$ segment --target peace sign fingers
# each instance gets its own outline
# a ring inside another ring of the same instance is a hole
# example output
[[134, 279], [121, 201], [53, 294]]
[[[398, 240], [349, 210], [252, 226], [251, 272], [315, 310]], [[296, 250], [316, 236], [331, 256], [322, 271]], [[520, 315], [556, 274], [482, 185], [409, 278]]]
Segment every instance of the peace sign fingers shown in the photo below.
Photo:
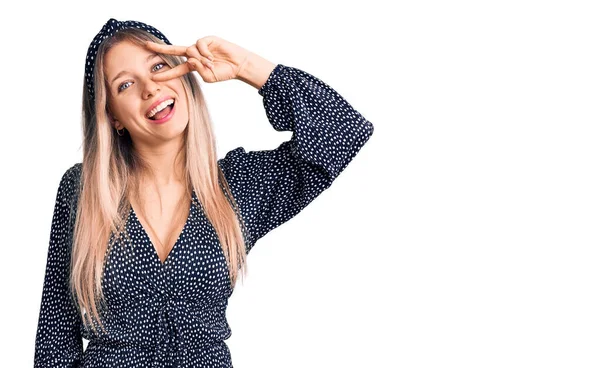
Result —
[[165, 81], [169, 79], [176, 78], [195, 70], [199, 72], [204, 80], [206, 76], [210, 78], [210, 74], [205, 74], [207, 70], [213, 68], [213, 62], [201, 54], [200, 49], [203, 53], [212, 57], [208, 49], [207, 45], [199, 40], [196, 44], [188, 47], [183, 46], [165, 45], [148, 41], [146, 43], [147, 48], [158, 53], [185, 56], [187, 57], [187, 62], [179, 65], [172, 69], [152, 75], [153, 80], [158, 81]]
[[205, 82], [211, 83], [215, 82], [228, 80], [237, 78], [241, 68], [244, 64], [250, 54], [249, 51], [237, 45], [216, 36], [206, 36], [199, 39], [192, 45], [188, 47], [163, 44], [150, 41], [145, 42], [146, 48], [160, 54], [166, 54], [182, 56], [187, 58], [186, 62], [173, 68], [154, 74], [152, 78], [156, 81], [162, 81], [173, 78], [179, 77], [193, 71], [197, 71]]

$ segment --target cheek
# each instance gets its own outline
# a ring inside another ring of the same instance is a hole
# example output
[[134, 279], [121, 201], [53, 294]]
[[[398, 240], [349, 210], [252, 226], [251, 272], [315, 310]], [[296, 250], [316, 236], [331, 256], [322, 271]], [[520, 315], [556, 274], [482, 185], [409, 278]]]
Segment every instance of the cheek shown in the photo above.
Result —
[[120, 99], [119, 101], [114, 103], [110, 105], [111, 107], [110, 111], [115, 119], [124, 122], [131, 119], [136, 117], [139, 113], [140, 109], [139, 105], [134, 101], [127, 101], [127, 99]]
[[180, 97], [179, 104], [179, 110], [181, 114], [181, 116], [185, 117], [185, 119], [189, 119], [190, 113], [189, 109], [188, 108], [188, 104], [186, 96], [185, 97], [185, 93], [181, 99]]
[[179, 99], [178, 97], [179, 110], [188, 114], [188, 100], [186, 91], [183, 85], [182, 81], [172, 88], [177, 92]]
[[183, 82], [180, 80], [177, 84], [173, 86], [173, 90], [178, 94], [180, 100], [182, 100], [186, 98], [186, 94], [185, 89], [183, 85]]

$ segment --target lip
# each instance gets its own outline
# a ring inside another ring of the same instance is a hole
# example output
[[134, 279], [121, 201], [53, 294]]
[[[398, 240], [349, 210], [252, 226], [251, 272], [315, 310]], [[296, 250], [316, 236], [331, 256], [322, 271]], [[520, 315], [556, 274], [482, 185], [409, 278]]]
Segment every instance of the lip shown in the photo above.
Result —
[[172, 99], [175, 100], [175, 98], [170, 96], [166, 96], [161, 98], [160, 98], [151, 105], [146, 111], [144, 115], [147, 119], [149, 112], [161, 103], [166, 100]]
[[166, 122], [171, 119], [174, 115], [176, 108], [177, 108], [176, 103], [174, 103], [170, 113], [166, 116], [163, 118], [158, 120], [154, 120], [147, 118], [145, 119], [148, 121], [153, 124], [162, 124]]

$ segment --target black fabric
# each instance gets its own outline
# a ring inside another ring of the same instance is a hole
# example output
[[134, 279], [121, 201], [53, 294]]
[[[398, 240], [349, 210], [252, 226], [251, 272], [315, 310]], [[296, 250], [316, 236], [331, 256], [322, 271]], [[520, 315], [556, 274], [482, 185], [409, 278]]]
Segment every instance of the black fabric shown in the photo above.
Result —
[[[57, 192], [35, 348], [35, 367], [124, 368], [233, 368], [231, 357], [226, 341], [232, 334], [226, 316], [228, 301], [232, 293], [226, 259], [214, 228], [204, 214], [196, 193], [192, 193], [189, 217], [175, 244], [165, 260], [161, 261], [148, 235], [131, 207], [126, 226], [130, 241], [126, 241], [125, 247], [115, 246], [107, 253], [102, 288], [107, 301], [107, 310], [100, 315], [108, 333], [93, 333], [83, 325], [68, 291], [69, 264], [72, 244], [69, 235], [69, 205], [80, 182], [82, 163], [77, 163], [64, 174]], [[269, 150], [248, 151], [242, 147], [231, 149], [218, 161], [248, 230], [247, 253], [259, 240], [297, 215], [329, 187], [353, 159], [373, 134], [374, 126], [334, 90], [318, 78], [299, 69], [278, 64], [258, 92], [263, 98], [264, 110], [274, 130], [293, 132], [292, 138]], [[90, 341], [83, 352], [82, 338]]]

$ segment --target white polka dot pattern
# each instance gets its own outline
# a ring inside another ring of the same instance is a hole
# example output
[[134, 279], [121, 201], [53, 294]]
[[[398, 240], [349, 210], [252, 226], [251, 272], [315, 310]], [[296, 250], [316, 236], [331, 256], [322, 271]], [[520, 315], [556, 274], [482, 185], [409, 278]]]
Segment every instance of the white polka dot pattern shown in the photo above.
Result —
[[227, 153], [220, 163], [250, 232], [250, 247], [260, 238], [295, 215], [326, 189], [355, 156], [373, 133], [373, 125], [354, 109], [343, 97], [321, 80], [299, 69], [278, 64], [265, 83], [257, 92], [263, 96], [263, 102], [268, 119], [276, 131], [293, 131], [292, 139], [281, 144], [276, 149], [246, 152], [242, 146]]
[[[162, 367], [232, 367], [230, 352], [225, 342], [232, 334], [226, 318], [226, 310], [231, 290], [226, 260], [213, 227], [204, 215], [195, 191], [192, 196], [188, 219], [166, 261], [162, 263], [131, 206], [126, 227], [131, 240], [117, 244], [106, 255], [103, 286], [108, 308], [101, 311], [107, 333], [94, 334], [84, 327], [67, 288], [71, 241], [69, 235], [73, 225], [69, 220], [70, 203], [76, 203], [75, 190], [81, 174], [81, 163], [77, 163], [65, 173], [59, 186], [53, 218], [35, 348], [35, 367]], [[349, 163], [373, 133], [373, 125], [357, 112], [335, 91], [319, 79], [299, 69], [278, 64], [258, 92], [262, 97], [268, 120], [277, 131], [293, 131], [292, 139], [271, 150], [246, 152], [242, 146], [231, 150], [218, 162], [224, 173], [248, 231], [247, 252], [253, 247], [256, 241], [297, 214], [326, 189]], [[82, 337], [89, 340], [86, 350], [82, 351]]]
[[35, 367], [80, 367], [83, 344], [80, 334], [80, 319], [68, 289], [68, 282], [70, 255], [69, 217], [70, 213], [70, 200], [76, 185], [75, 168], [77, 164], [64, 173], [60, 182], [55, 202], [50, 238], [45, 277], [36, 339], [34, 363]]

